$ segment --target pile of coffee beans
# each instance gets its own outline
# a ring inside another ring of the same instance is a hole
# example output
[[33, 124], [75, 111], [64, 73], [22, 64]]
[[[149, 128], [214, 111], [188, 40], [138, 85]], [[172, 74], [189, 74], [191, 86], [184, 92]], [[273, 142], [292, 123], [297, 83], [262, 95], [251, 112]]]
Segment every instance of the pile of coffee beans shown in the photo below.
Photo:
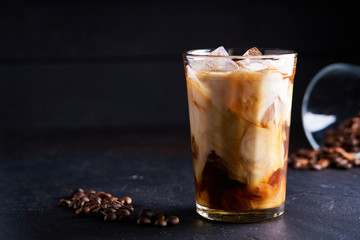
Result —
[[[102, 216], [105, 221], [127, 221], [129, 222], [133, 220], [134, 207], [132, 205], [133, 201], [131, 197], [127, 196], [119, 198], [103, 191], [89, 190], [85, 192], [81, 187], [70, 191], [70, 199], [61, 198], [58, 205], [74, 209], [76, 214], [85, 216], [87, 215]], [[154, 226], [165, 227], [169, 225], [175, 225], [179, 223], [179, 218], [176, 216], [170, 216], [166, 218], [164, 214], [154, 212], [150, 209], [144, 209], [139, 214], [139, 216], [136, 221], [138, 225], [147, 226], [153, 225]]]
[[119, 198], [113, 196], [109, 193], [102, 191], [89, 190], [85, 192], [82, 188], [78, 188], [70, 191], [70, 199], [60, 199], [59, 205], [74, 209], [77, 215], [86, 215], [95, 214], [104, 216], [104, 221], [125, 220], [129, 220], [131, 214], [134, 210], [132, 203], [132, 199], [127, 196]]
[[357, 153], [360, 149], [360, 112], [355, 116], [346, 120], [340, 124], [337, 130], [332, 129], [327, 131], [325, 137], [323, 145], [319, 150], [306, 149], [302, 148], [289, 155], [289, 164], [295, 169], [310, 169], [321, 170], [329, 167], [345, 169], [360, 166], [360, 157]]

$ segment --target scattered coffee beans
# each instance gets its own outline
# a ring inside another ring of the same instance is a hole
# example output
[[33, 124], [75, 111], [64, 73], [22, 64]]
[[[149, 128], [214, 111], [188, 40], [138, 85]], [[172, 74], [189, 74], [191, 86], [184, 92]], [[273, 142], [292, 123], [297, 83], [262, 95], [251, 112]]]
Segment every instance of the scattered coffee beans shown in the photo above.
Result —
[[166, 219], [164, 214], [160, 213], [156, 213], [150, 209], [143, 209], [139, 214], [139, 218], [138, 216], [137, 223], [140, 225], [148, 225], [152, 223], [154, 225], [160, 227], [165, 227], [168, 225], [175, 225], [179, 223], [179, 218], [175, 216], [170, 216]]
[[167, 223], [171, 225], [175, 225], [179, 223], [179, 218], [176, 216], [169, 216], [167, 219]]
[[150, 218], [144, 216], [140, 216], [137, 220], [137, 224], [142, 225], [147, 225], [151, 224], [151, 222]]
[[161, 213], [157, 213], [156, 215], [155, 213], [155, 219], [165, 219], [165, 215]]
[[164, 219], [157, 219], [156, 221], [155, 219], [154, 225], [160, 227], [166, 227], [167, 225], [167, 221]]
[[[61, 198], [58, 205], [74, 209], [76, 215], [102, 215], [104, 220], [108, 222], [112, 222], [116, 220], [124, 222], [133, 220], [131, 215], [134, 211], [132, 204], [133, 201], [131, 197], [127, 196], [119, 198], [103, 191], [89, 190], [85, 192], [81, 187], [70, 191], [70, 199]], [[175, 216], [170, 216], [166, 219], [164, 214], [160, 213], [156, 213], [150, 209], [145, 209], [139, 212], [139, 216], [136, 221], [137, 225], [165, 227], [168, 225], [174, 225], [179, 223], [179, 218]]]
[[155, 213], [150, 209], [146, 209], [142, 210], [139, 214], [139, 217], [146, 217], [150, 219], [154, 217], [155, 215]]
[[302, 148], [289, 155], [289, 164], [291, 164], [294, 169], [308, 169], [321, 170], [325, 168], [331, 167], [345, 169], [360, 166], [360, 159], [356, 153], [360, 151], [360, 111], [356, 116], [346, 120], [340, 124], [337, 130], [327, 130], [323, 146], [318, 150], [306, 149]]

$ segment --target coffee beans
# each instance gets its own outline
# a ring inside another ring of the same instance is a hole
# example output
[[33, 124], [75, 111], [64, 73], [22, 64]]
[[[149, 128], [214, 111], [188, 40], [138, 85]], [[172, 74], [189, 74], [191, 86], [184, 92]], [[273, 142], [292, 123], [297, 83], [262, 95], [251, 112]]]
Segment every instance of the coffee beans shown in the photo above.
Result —
[[65, 199], [64, 198], [60, 199], [59, 205], [75, 209], [75, 214], [79, 215], [102, 214], [104, 217], [104, 221], [114, 221], [118, 219], [118, 216], [126, 215], [129, 216], [134, 209], [131, 204], [132, 200], [129, 196], [123, 197], [126, 201], [122, 202], [118, 201], [118, 197], [114, 197], [109, 193], [101, 191], [89, 190], [85, 192], [80, 188], [71, 191], [70, 194], [71, 200]]
[[294, 169], [308, 169], [321, 170], [325, 168], [331, 167], [344, 169], [348, 169], [353, 167], [360, 166], [360, 159], [356, 154], [360, 149], [360, 111], [356, 116], [346, 120], [340, 124], [337, 130], [327, 130], [323, 146], [318, 150], [311, 150], [302, 148], [289, 155], [289, 162]]
[[119, 209], [116, 213], [120, 216], [121, 215], [122, 216], [123, 215], [130, 216], [131, 212], [127, 209], [126, 208], [122, 209]]
[[168, 225], [175, 225], [179, 223], [179, 218], [175, 216], [170, 216], [166, 219], [164, 214], [160, 213], [156, 213], [150, 209], [143, 209], [139, 214], [139, 218], [138, 216], [137, 223], [140, 225], [149, 225], [153, 224], [154, 226], [161, 227], [165, 227]]
[[[132, 215], [135, 210], [132, 205], [133, 201], [131, 197], [127, 196], [119, 198], [103, 191], [96, 191], [92, 189], [85, 192], [82, 188], [78, 188], [70, 191], [70, 199], [60, 198], [59, 205], [61, 206], [74, 209], [76, 215], [83, 216], [97, 215], [102, 216], [104, 221], [109, 222], [113, 222], [117, 220], [123, 222], [131, 222], [133, 218]], [[179, 223], [179, 218], [175, 216], [170, 216], [166, 219], [164, 214], [160, 213], [156, 213], [150, 209], [145, 209], [141, 211], [140, 210], [136, 223], [143, 226], [150, 226], [165, 227], [168, 225], [174, 225]]]

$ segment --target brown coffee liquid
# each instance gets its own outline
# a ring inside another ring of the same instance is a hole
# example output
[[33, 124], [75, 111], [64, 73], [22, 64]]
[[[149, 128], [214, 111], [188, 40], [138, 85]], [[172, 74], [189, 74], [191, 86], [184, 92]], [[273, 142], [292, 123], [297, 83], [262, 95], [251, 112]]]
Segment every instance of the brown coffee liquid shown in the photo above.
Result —
[[[285, 156], [284, 166], [278, 169], [268, 178], [267, 182], [259, 183], [259, 186], [250, 188], [245, 184], [229, 178], [225, 168], [222, 163], [222, 159], [215, 151], [211, 151], [208, 156], [205, 166], [202, 173], [200, 182], [195, 178], [196, 201], [203, 206], [214, 209], [237, 211], [248, 211], [256, 209], [261, 209], [265, 206], [278, 207], [273, 204], [279, 201], [275, 195], [284, 193], [282, 199], [278, 205], [280, 206], [285, 200], [287, 153], [286, 151]], [[192, 149], [197, 151], [197, 145], [193, 136], [192, 139]], [[288, 149], [288, 140], [284, 140], [285, 149]], [[197, 153], [193, 152], [194, 161], [196, 161]]]

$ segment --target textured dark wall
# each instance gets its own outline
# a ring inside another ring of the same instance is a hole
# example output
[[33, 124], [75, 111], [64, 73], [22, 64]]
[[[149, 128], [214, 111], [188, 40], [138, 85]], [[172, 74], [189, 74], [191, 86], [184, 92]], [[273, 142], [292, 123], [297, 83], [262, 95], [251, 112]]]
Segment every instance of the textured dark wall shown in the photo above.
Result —
[[220, 45], [227, 47], [275, 47], [293, 49], [299, 52], [297, 73], [295, 79], [293, 114], [293, 124], [300, 125], [300, 105], [305, 88], [313, 75], [325, 65], [336, 62], [360, 63], [356, 56], [359, 37], [355, 33], [357, 23], [355, 6], [343, 3], [332, 2], [325, 5], [301, 1], [263, 1], [210, 2], [196, 3], [180, 1], [167, 4], [152, 2], [143, 3], [134, 1], [123, 3], [119, 1], [39, 1], [35, 3], [12, 1], [0, 3], [0, 72], [2, 128], [12, 129], [85, 128], [167, 125], [186, 125], [188, 121], [186, 92], [181, 53], [185, 50], [197, 48], [216, 47]]

